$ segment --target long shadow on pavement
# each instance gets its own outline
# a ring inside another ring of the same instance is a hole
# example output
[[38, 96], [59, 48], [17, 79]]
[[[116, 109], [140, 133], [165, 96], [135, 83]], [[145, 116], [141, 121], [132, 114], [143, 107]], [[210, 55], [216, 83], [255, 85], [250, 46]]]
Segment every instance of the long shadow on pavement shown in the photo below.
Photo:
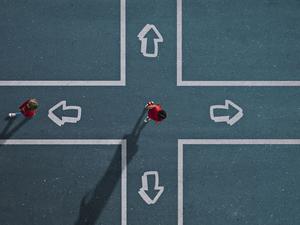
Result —
[[8, 121], [6, 125], [2, 131], [1, 130], [0, 137], [0, 145], [3, 144], [5, 144], [6, 140], [10, 138], [10, 137], [14, 135], [14, 133], [18, 131], [21, 127], [27, 123], [30, 119], [24, 118], [14, 127], [10, 130], [9, 130], [13, 124], [16, 120], [16, 118], [5, 118], [5, 121]]
[[[121, 150], [121, 146], [119, 146], [105, 174], [101, 180], [97, 184], [92, 193], [85, 195], [81, 201], [79, 216], [74, 225], [96, 225], [96, 223], [107, 203], [117, 183], [120, 179], [122, 171], [121, 170], [121, 159], [120, 154]], [[137, 143], [142, 130], [146, 125], [143, 121], [143, 117], [146, 111], [147, 110], [143, 110], [134, 127], [130, 134], [127, 134], [122, 138], [127, 140], [127, 166], [138, 151], [138, 147]]]

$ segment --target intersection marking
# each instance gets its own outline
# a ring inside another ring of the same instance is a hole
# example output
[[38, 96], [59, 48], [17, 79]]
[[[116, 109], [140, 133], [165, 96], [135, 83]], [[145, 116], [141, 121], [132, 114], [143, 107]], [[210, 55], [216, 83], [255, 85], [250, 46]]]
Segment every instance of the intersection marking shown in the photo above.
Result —
[[[156, 27], [152, 24], [146, 24], [145, 26], [140, 32], [137, 37], [138, 37], [141, 42], [141, 48], [140, 52], [146, 57], [157, 57], [158, 55], [158, 43], [163, 42], [163, 38], [162, 36]], [[154, 44], [154, 52], [152, 53], [147, 52], [147, 48], [148, 40], [147, 35], [151, 30], [155, 33], [156, 37], [152, 40]]]
[[121, 145], [121, 202], [121, 225], [127, 225], [127, 156], [126, 139], [0, 139], [0, 145]]
[[300, 139], [178, 139], [178, 225], [184, 225], [183, 222], [183, 146], [186, 145], [300, 145]]
[[300, 81], [266, 81], [211, 81], [184, 81], [183, 78], [182, 66], [183, 62], [182, 53], [182, 38], [183, 34], [182, 27], [182, 2], [185, 0], [177, 0], [177, 70], [176, 74], [177, 78], [177, 86], [219, 86], [223, 87], [230, 86], [264, 86], [262, 87], [270, 86], [274, 87], [275, 86], [280, 86], [278, 87], [285, 86], [300, 86]]
[[183, 86], [182, 83], [183, 82], [182, 77], [182, 0], [177, 0], [177, 38], [177, 63], [176, 61], [177, 70], [176, 75], [177, 73], [177, 86]]
[[126, 0], [120, 0], [120, 80], [82, 80], [0, 80], [0, 86], [126, 86]]
[[[77, 123], [81, 118], [81, 112], [82, 110], [80, 106], [67, 106], [66, 101], [67, 100], [62, 100], [64, 101], [61, 101], [49, 109], [48, 113], [48, 117], [56, 124], [59, 126], [61, 126], [65, 124], [66, 123]], [[62, 107], [62, 110], [65, 111], [70, 110], [77, 111], [77, 115], [78, 116], [74, 117], [61, 116], [61, 118], [57, 117], [54, 111], [59, 108]]]
[[[145, 171], [142, 177], [142, 186], [138, 192], [138, 193], [141, 197], [148, 205], [155, 204], [158, 200], [164, 191], [164, 186], [160, 186], [159, 183], [159, 175], [158, 171], [147, 171], [146, 173]], [[147, 194], [147, 193], [149, 189], [148, 178], [150, 176], [154, 176], [155, 180], [155, 183], [153, 189], [156, 191], [158, 191], [153, 199]]]
[[[234, 103], [230, 100], [225, 100], [225, 105], [214, 105], [210, 106], [210, 118], [215, 122], [225, 122], [229, 125], [232, 126], [242, 118], [244, 114], [243, 113], [243, 109], [236, 104]], [[216, 111], [214, 110], [226, 109], [224, 110], [229, 110], [230, 106], [231, 107], [238, 111], [234, 116], [230, 117], [229, 115], [225, 116], [215, 116], [214, 112]]]

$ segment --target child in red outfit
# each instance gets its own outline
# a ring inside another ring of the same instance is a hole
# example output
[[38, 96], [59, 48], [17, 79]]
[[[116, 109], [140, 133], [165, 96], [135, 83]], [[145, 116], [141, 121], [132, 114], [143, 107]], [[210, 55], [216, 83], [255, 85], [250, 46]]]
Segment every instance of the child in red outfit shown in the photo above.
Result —
[[38, 103], [36, 99], [30, 99], [26, 101], [19, 107], [19, 110], [21, 111], [13, 113], [9, 113], [9, 117], [12, 118], [16, 117], [21, 114], [22, 114], [27, 118], [32, 118], [37, 113]]
[[162, 108], [160, 104], [156, 104], [152, 101], [151, 101], [146, 104], [145, 108], [148, 109], [148, 115], [145, 119], [144, 122], [147, 123], [151, 120], [154, 120], [156, 122], [160, 122], [165, 119], [166, 119], [167, 115], [165, 111]]

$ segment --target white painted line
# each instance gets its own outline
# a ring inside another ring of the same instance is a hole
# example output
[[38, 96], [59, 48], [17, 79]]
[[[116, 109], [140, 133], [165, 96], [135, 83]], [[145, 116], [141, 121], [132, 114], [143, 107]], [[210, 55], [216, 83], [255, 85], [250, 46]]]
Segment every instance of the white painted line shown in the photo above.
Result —
[[300, 86], [300, 81], [182, 81], [182, 77], [177, 77], [177, 86], [213, 86], [211, 87], [219, 86], [223, 87], [228, 86], [232, 87], [233, 86], [257, 86], [268, 87], [268, 86], [272, 87], [276, 86], [278, 87], [291, 86], [289, 87], [297, 86], [295, 87]]
[[178, 225], [183, 225], [183, 144], [178, 139]]
[[120, 84], [122, 84], [122, 86], [126, 86], [126, 0], [120, 0]]
[[25, 81], [18, 80], [20, 81], [14, 80], [8, 80], [6, 81], [0, 81], [0, 86], [125, 86], [125, 80], [121, 81], [73, 81], [60, 80], [42, 81], [32, 81], [24, 80]]
[[178, 139], [178, 225], [183, 225], [183, 218], [184, 214], [183, 209], [183, 153], [183, 145], [300, 145], [300, 139]]
[[300, 143], [300, 139], [180, 139], [179, 138], [178, 143], [182, 145], [184, 144], [193, 145], [299, 145]]
[[122, 161], [122, 166], [121, 185], [121, 210], [122, 208], [121, 217], [121, 225], [127, 225], [127, 147], [126, 140], [122, 140], [122, 157], [121, 155]]
[[177, 0], [177, 86], [183, 86], [181, 85], [182, 81], [182, 0]]
[[126, 86], [126, 0], [120, 0], [120, 80], [102, 80], [104, 81], [98, 80], [43, 80], [0, 80], [0, 86]]
[[177, 86], [222, 86], [220, 87], [229, 86], [266, 86], [264, 87], [270, 86], [272, 87], [277, 86], [281, 87], [282, 86], [300, 86], [300, 81], [184, 81], [183, 78], [182, 66], [183, 62], [182, 53], [182, 38], [183, 34], [182, 27], [182, 1], [184, 0], [177, 0], [177, 74]]
[[125, 140], [119, 139], [0, 139], [0, 144], [3, 145], [119, 145], [124, 143], [125, 142], [126, 144]]
[[127, 155], [126, 140], [120, 139], [6, 139], [0, 139], [0, 145], [121, 145], [121, 164], [122, 169], [121, 178], [121, 225], [127, 225]]

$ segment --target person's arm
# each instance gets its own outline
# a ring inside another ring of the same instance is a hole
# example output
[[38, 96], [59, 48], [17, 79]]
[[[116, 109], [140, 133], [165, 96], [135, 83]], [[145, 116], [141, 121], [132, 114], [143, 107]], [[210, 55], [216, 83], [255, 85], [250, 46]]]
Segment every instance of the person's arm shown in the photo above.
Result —
[[156, 105], [154, 104], [150, 104], [152, 105], [148, 105], [147, 108], [148, 109], [152, 109], [156, 107]]
[[151, 101], [147, 103], [146, 109], [149, 109], [147, 110], [155, 108], [158, 104], [156, 104], [152, 101]]
[[25, 108], [28, 103], [30, 101], [28, 100], [24, 102], [19, 108], [22, 112], [24, 110], [24, 106]]

